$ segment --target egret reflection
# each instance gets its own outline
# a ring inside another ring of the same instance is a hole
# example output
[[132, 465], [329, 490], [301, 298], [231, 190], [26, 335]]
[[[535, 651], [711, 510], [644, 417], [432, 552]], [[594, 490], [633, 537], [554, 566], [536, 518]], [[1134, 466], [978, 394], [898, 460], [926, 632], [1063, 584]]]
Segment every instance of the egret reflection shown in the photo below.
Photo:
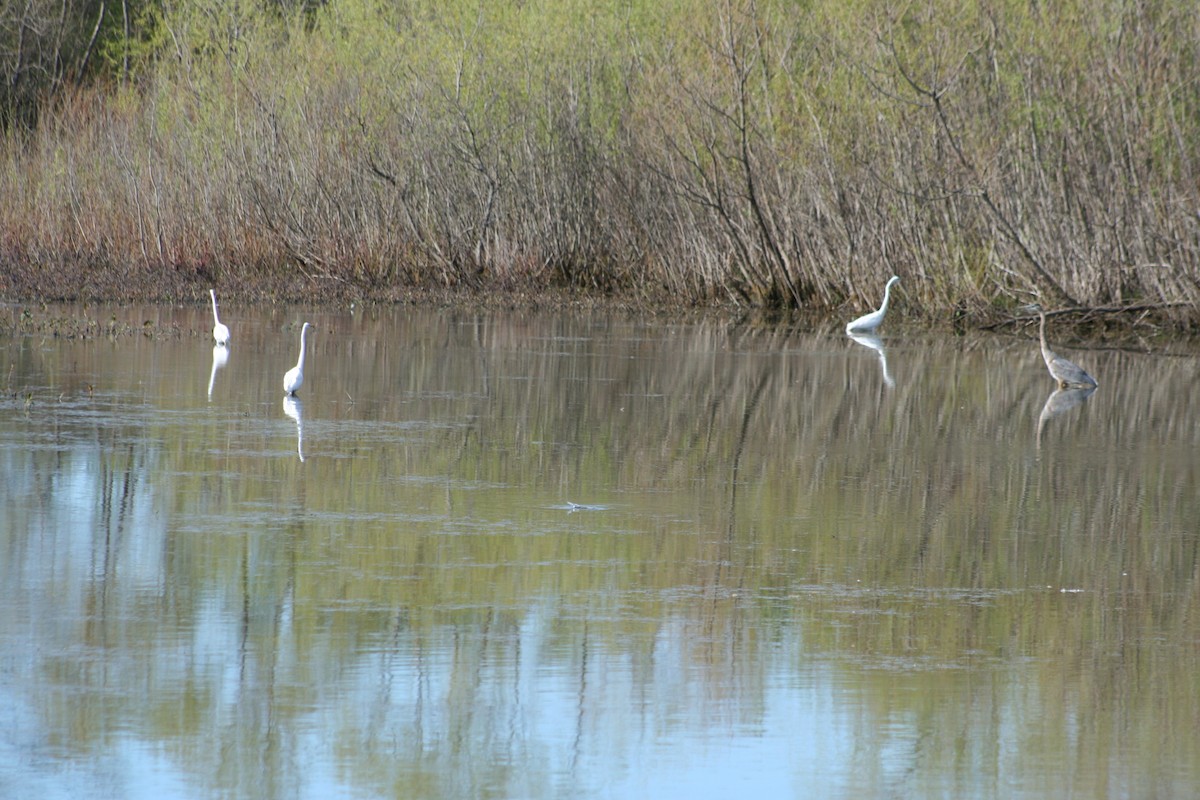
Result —
[[879, 358], [883, 378], [886, 385], [890, 388], [895, 387], [895, 382], [889, 371], [885, 349], [882, 340], [877, 336], [873, 334], [859, 333], [849, 333], [848, 336], [855, 342], [876, 352]]
[[303, 427], [302, 404], [299, 398], [294, 395], [285, 395], [283, 401], [283, 412], [296, 423], [297, 429], [297, 451], [300, 462], [304, 462], [303, 445]]
[[1043, 431], [1048, 421], [1082, 404], [1095, 392], [1097, 387], [1090, 386], [1066, 389], [1058, 388], [1050, 394], [1045, 403], [1039, 416], [1036, 435], [1037, 444], [1040, 446]]
[[207, 392], [208, 398], [211, 401], [215, 380], [218, 370], [224, 367], [229, 357], [229, 352], [226, 346], [222, 345], [215, 345], [211, 354], [213, 358]]

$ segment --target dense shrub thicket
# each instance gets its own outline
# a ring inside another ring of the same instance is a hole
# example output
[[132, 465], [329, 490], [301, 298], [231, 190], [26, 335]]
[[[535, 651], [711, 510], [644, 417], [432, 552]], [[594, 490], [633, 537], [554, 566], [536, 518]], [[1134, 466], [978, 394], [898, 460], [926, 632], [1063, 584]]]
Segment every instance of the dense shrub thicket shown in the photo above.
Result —
[[[573, 0], [483, 3], [472, 0], [330, 0], [324, 3], [159, 2], [142, 6], [104, 40], [102, 69], [38, 94], [39, 112], [10, 92], [0, 174], [0, 259], [20, 287], [49, 287], [66, 264], [153, 281], [155, 275], [186, 275], [198, 288], [282, 275], [378, 295], [405, 286], [470, 286], [484, 290], [574, 287], [651, 299], [822, 308], [874, 302], [887, 275], [898, 273], [913, 309], [979, 318], [1033, 298], [1052, 305], [1161, 307], [1194, 324], [1200, 287], [1200, 18], [1189, 3], [991, 2], [914, 2], [638, 0], [607, 5]], [[91, 34], [86, 25], [70, 35], [86, 45]], [[6, 17], [0, 46], [14, 35]]]

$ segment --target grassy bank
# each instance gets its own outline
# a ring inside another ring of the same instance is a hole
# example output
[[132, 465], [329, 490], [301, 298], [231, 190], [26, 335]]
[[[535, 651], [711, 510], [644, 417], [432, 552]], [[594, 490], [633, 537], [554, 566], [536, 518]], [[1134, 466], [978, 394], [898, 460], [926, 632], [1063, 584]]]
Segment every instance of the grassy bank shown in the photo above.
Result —
[[310, 12], [197, 0], [145, 16], [136, 60], [124, 77], [58, 92], [33, 127], [11, 126], [0, 149], [0, 291], [9, 296], [198, 297], [211, 285], [282, 297], [318, 294], [394, 298], [412, 290], [609, 293], [636, 302], [729, 303], [825, 310], [874, 305], [889, 274], [902, 275], [906, 313], [983, 323], [1033, 298], [1056, 307], [1144, 307], [1179, 325], [1200, 325], [1200, 22], [1188, 3], [1131, 4], [927, 3], [640, 0], [598, 8], [584, 1], [508, 3], [336, 0]]

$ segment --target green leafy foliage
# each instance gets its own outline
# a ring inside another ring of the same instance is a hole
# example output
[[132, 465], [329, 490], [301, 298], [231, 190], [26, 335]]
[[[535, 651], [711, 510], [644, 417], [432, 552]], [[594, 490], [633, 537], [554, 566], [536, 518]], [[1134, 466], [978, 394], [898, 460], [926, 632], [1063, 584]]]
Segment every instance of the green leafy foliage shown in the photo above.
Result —
[[[377, 289], [402, 283], [491, 287], [560, 285], [706, 302], [829, 307], [859, 302], [893, 273], [931, 278], [905, 284], [915, 306], [971, 308], [986, 316], [998, 297], [1096, 304], [1144, 300], [1171, 305], [1192, 299], [1200, 255], [1194, 220], [1177, 212], [1198, 205], [1199, 43], [1191, 8], [1176, 2], [1140, 7], [995, 2], [904, 4], [778, 0], [637, 0], [628, 3], [333, 0], [323, 3], [145, 2], [133, 7], [129, 34], [114, 16], [103, 21], [97, 61], [106, 73], [139, 78], [58, 100], [36, 146], [12, 151], [15, 174], [34, 176], [37, 203], [0, 212], [25, 251], [68, 245], [94, 262], [186, 263], [196, 259], [254, 272], [287, 264]], [[96, 159], [109, 165], [64, 173], [43, 160], [53, 151], [77, 165]], [[79, 196], [106, 197], [101, 209], [72, 207]]]

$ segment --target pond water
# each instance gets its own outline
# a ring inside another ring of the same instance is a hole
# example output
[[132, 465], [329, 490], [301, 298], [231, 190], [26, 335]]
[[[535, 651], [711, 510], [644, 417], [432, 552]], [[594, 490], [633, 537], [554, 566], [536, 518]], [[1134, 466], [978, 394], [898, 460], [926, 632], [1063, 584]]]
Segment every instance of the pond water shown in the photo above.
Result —
[[[831, 797], [840, 798], [1184, 797], [1200, 795], [1200, 404], [1194, 388], [1200, 353], [1145, 354], [1054, 345], [1100, 380], [1093, 395], [1056, 394], [1039, 356], [1035, 334], [953, 338], [893, 331], [861, 344], [838, 331], [709, 322], [670, 324], [601, 313], [485, 313], [405, 308], [339, 312], [240, 307], [228, 300], [221, 309], [234, 337], [228, 352], [213, 349], [207, 308], [53, 308], [41, 313], [142, 327], [161, 335], [0, 337], [0, 592], [0, 796], [54, 798], [589, 798]], [[299, 398], [284, 399], [281, 376], [296, 360], [301, 320], [314, 322]]]

